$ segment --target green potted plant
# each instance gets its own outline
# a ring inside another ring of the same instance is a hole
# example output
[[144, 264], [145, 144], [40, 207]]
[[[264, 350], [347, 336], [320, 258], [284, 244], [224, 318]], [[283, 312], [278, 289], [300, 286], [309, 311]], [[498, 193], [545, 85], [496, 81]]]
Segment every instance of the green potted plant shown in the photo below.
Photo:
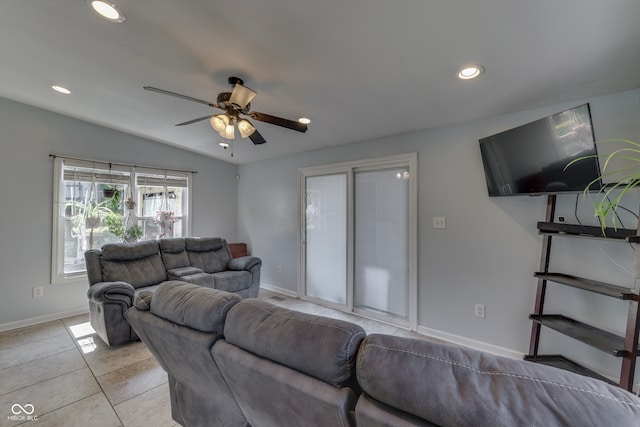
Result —
[[90, 229], [89, 238], [89, 248], [93, 247], [93, 234], [95, 228], [99, 228], [109, 215], [113, 213], [109, 208], [105, 206], [105, 202], [97, 204], [95, 202], [89, 201], [85, 203], [77, 201], [71, 201], [67, 203], [67, 207], [71, 206], [71, 212], [75, 213], [71, 218], [77, 228], [80, 229], [83, 225], [85, 229]]
[[[607, 224], [611, 224], [612, 228], [617, 228], [618, 224], [616, 214], [620, 206], [621, 199], [640, 184], [640, 143], [626, 139], [610, 139], [601, 141], [597, 143], [616, 143], [623, 146], [614, 150], [610, 154], [585, 156], [575, 159], [566, 165], [565, 169], [582, 160], [595, 157], [603, 159], [601, 176], [588, 184], [585, 188], [583, 194], [592, 200], [595, 214], [599, 219], [604, 234]], [[614, 184], [604, 185], [605, 178], [613, 178]], [[621, 167], [614, 165], [619, 161], [624, 161], [625, 165]], [[596, 186], [600, 189], [593, 196], [593, 190]]]
[[123, 237], [124, 241], [129, 242], [134, 242], [140, 239], [143, 235], [143, 230], [141, 226], [137, 224], [135, 224], [125, 230], [124, 233]]
[[121, 239], [126, 242], [134, 242], [140, 239], [143, 235], [143, 230], [141, 226], [137, 224], [132, 225], [125, 228], [125, 222], [121, 216], [116, 213], [112, 213], [106, 217], [105, 221], [107, 225], [110, 232]]
[[115, 213], [111, 213], [104, 219], [107, 225], [110, 233], [111, 233], [118, 237], [122, 238], [125, 232], [124, 227], [123, 219], [119, 214]]

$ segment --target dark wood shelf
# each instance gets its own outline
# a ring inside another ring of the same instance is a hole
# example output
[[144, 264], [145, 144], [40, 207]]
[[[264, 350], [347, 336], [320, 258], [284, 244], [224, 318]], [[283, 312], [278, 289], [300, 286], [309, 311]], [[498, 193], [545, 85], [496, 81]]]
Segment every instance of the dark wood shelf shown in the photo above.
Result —
[[616, 386], [619, 385], [610, 379], [571, 360], [562, 355], [526, 355], [523, 359], [531, 362], [550, 366], [564, 370], [600, 380]]
[[[560, 223], [555, 223], [557, 195], [548, 195], [544, 222], [537, 222], [537, 228], [542, 236], [542, 243], [539, 269], [535, 276], [538, 280], [533, 314], [529, 316], [532, 321], [528, 355], [525, 359], [533, 362], [552, 366], [609, 382], [613, 382], [561, 355], [540, 354], [540, 338], [542, 329], [550, 329], [622, 359], [618, 386], [631, 392], [635, 383], [636, 360], [640, 353], [638, 340], [640, 332], [640, 290], [637, 283], [640, 278], [635, 273], [634, 282], [629, 284], [629, 288], [567, 274], [549, 271], [552, 257], [552, 242], [557, 241], [553, 237], [583, 238], [640, 244], [640, 223], [633, 229], [608, 227], [603, 230], [600, 226]], [[550, 282], [572, 287], [585, 291], [625, 301], [627, 308], [627, 320], [624, 338], [585, 323], [580, 322], [559, 314], [545, 315], [545, 300]], [[636, 249], [635, 262], [640, 264], [640, 250]]]
[[549, 280], [558, 283], [592, 292], [611, 297], [623, 300], [633, 300], [638, 301], [638, 294], [631, 289], [593, 280], [565, 274], [561, 273], [545, 272], [536, 272], [534, 277], [541, 279]]
[[618, 240], [622, 240], [634, 243], [638, 243], [638, 236], [636, 236], [636, 230], [632, 229], [615, 228], [606, 228], [604, 235], [601, 227], [597, 226], [590, 226], [571, 224], [547, 222], [538, 222], [537, 227], [541, 234], [558, 235], [562, 235], [576, 237], [584, 237], [605, 239]]
[[536, 315], [532, 314], [529, 318], [533, 321], [598, 349], [611, 354], [617, 357], [624, 357], [628, 354], [624, 349], [624, 339], [619, 336], [567, 317], [562, 315]]

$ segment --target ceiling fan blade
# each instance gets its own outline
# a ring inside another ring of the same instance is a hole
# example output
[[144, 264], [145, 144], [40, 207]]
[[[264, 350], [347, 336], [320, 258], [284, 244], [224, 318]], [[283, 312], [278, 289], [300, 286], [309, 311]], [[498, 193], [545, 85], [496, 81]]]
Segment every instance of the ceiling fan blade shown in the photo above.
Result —
[[272, 124], [294, 130], [301, 132], [306, 132], [308, 127], [304, 124], [298, 122], [278, 117], [263, 113], [253, 111], [249, 113], [249, 114], [253, 119], [267, 123]]
[[258, 131], [257, 129], [250, 135], [249, 136], [250, 140], [252, 141], [254, 145], [258, 145], [266, 143], [266, 141], [263, 137]]
[[256, 92], [246, 87], [239, 83], [236, 83], [233, 89], [229, 102], [240, 110], [244, 109], [253, 99], [256, 95]]
[[188, 96], [169, 91], [149, 86], [144, 86], [143, 89], [154, 92], [158, 93], [172, 96], [199, 103], [210, 106], [216, 108], [222, 108], [216, 104], [211, 103], [207, 101], [202, 100]]
[[205, 120], [209, 119], [214, 115], [209, 115], [202, 117], [198, 118], [185, 122], [174, 125], [176, 126], [181, 126], [188, 125]]

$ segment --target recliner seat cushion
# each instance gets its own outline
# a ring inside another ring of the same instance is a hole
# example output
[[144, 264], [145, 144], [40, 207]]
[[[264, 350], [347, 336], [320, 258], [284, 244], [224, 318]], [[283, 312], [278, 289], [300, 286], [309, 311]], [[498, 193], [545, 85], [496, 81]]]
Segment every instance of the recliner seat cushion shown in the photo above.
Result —
[[208, 288], [215, 289], [215, 283], [214, 276], [211, 274], [202, 272], [194, 274], [182, 276], [176, 280], [190, 283], [204, 287]]

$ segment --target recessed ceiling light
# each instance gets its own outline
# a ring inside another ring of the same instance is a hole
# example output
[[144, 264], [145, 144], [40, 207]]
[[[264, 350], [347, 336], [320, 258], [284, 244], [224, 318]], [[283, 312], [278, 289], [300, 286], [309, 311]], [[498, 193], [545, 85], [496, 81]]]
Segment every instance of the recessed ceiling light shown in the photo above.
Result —
[[305, 117], [302, 117], [298, 119], [298, 122], [302, 124], [310, 124], [311, 120], [310, 119]]
[[87, 0], [88, 4], [91, 6], [94, 11], [100, 15], [105, 19], [114, 22], [121, 23], [125, 21], [125, 16], [115, 4], [107, 0]]
[[472, 79], [479, 76], [480, 75], [485, 71], [483, 67], [479, 65], [475, 65], [471, 66], [466, 66], [459, 70], [458, 74], [458, 78], [463, 79]]
[[68, 95], [69, 94], [71, 94], [71, 91], [68, 89], [64, 87], [56, 85], [54, 85], [53, 84], [52, 89], [60, 93]]

